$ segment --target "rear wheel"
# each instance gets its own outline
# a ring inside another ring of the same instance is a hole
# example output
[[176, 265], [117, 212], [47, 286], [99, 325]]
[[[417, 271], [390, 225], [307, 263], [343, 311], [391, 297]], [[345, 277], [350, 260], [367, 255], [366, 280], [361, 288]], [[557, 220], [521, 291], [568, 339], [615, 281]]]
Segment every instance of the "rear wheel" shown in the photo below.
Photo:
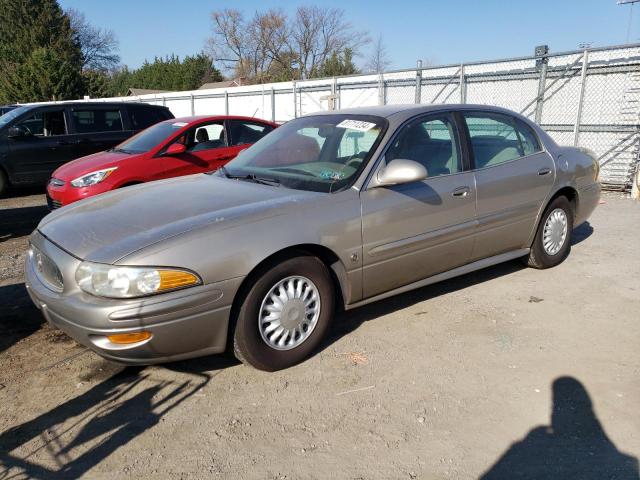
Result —
[[6, 175], [2, 169], [0, 169], [0, 196], [4, 195], [9, 185], [8, 184], [8, 180]]
[[244, 298], [237, 315], [233, 338], [234, 354], [241, 361], [261, 370], [272, 371], [286, 368], [296, 364], [307, 358], [318, 346], [327, 332], [334, 309], [334, 294], [332, 281], [326, 266], [317, 257], [307, 256], [299, 256], [284, 261], [267, 269], [252, 285]]
[[566, 197], [560, 196], [553, 200], [547, 207], [542, 217], [532, 246], [529, 254], [525, 259], [528, 266], [540, 269], [549, 268], [557, 265], [563, 261], [569, 254], [573, 227], [573, 219], [574, 213], [570, 202]]

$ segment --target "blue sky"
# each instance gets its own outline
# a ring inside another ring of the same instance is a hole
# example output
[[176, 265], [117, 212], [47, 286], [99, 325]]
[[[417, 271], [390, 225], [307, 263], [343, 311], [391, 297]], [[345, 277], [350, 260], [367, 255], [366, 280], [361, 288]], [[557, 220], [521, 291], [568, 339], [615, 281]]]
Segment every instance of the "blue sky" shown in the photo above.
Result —
[[[581, 42], [592, 42], [594, 46], [626, 43], [630, 5], [617, 5], [615, 0], [438, 0], [353, 0], [349, 1], [323, 0], [301, 2], [258, 0], [237, 0], [233, 3], [214, 0], [59, 0], [63, 8], [72, 7], [84, 12], [91, 24], [112, 29], [120, 40], [120, 53], [123, 63], [133, 67], [139, 66], [144, 60], [173, 53], [183, 56], [201, 51], [211, 31], [210, 11], [231, 6], [244, 11], [250, 16], [258, 9], [281, 6], [290, 12], [303, 3], [342, 8], [348, 21], [357, 29], [368, 31], [372, 38], [382, 35], [394, 68], [411, 68], [419, 57], [437, 64], [530, 55], [535, 45], [546, 44], [555, 52], [576, 49]], [[640, 2], [634, 8], [630, 42], [640, 42]], [[364, 63], [367, 53], [365, 48], [357, 62]]]

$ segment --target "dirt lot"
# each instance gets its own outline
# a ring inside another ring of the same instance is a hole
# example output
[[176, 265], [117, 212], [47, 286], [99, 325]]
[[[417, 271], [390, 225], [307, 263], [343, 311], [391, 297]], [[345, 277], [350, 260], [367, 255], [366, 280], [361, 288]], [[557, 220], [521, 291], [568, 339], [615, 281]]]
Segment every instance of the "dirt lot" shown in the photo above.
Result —
[[640, 454], [640, 203], [609, 193], [589, 223], [576, 229], [573, 250], [568, 260], [554, 270], [536, 271], [513, 262], [387, 300], [341, 315], [321, 352], [300, 366], [270, 375], [242, 366], [229, 357], [220, 356], [149, 368], [125, 368], [103, 360], [45, 324], [26, 296], [21, 275], [27, 236], [46, 212], [43, 195], [26, 191], [0, 202], [0, 478], [203, 478], [479, 478], [638, 478], [637, 458]]

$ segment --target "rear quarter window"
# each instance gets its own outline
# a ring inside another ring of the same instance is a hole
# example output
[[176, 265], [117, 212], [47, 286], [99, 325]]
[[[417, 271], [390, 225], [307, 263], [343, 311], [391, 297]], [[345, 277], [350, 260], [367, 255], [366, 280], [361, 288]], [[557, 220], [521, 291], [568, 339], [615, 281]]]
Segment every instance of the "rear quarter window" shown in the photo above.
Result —
[[172, 118], [172, 116], [166, 110], [157, 108], [152, 108], [141, 106], [129, 106], [129, 113], [133, 130], [141, 130], [162, 121]]

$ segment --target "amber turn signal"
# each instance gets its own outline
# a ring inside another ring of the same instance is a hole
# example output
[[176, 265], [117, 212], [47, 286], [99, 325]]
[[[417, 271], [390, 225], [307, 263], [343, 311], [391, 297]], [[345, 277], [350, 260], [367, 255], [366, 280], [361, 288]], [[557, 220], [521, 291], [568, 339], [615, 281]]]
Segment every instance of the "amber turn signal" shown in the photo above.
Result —
[[198, 284], [199, 280], [197, 276], [191, 273], [185, 271], [169, 270], [160, 270], [158, 271], [160, 278], [160, 283], [158, 291], [163, 291], [175, 289]]
[[147, 331], [141, 331], [143, 332], [123, 333], [115, 334], [107, 336], [109, 341], [115, 344], [129, 344], [136, 343], [152, 338], [152, 333]]

